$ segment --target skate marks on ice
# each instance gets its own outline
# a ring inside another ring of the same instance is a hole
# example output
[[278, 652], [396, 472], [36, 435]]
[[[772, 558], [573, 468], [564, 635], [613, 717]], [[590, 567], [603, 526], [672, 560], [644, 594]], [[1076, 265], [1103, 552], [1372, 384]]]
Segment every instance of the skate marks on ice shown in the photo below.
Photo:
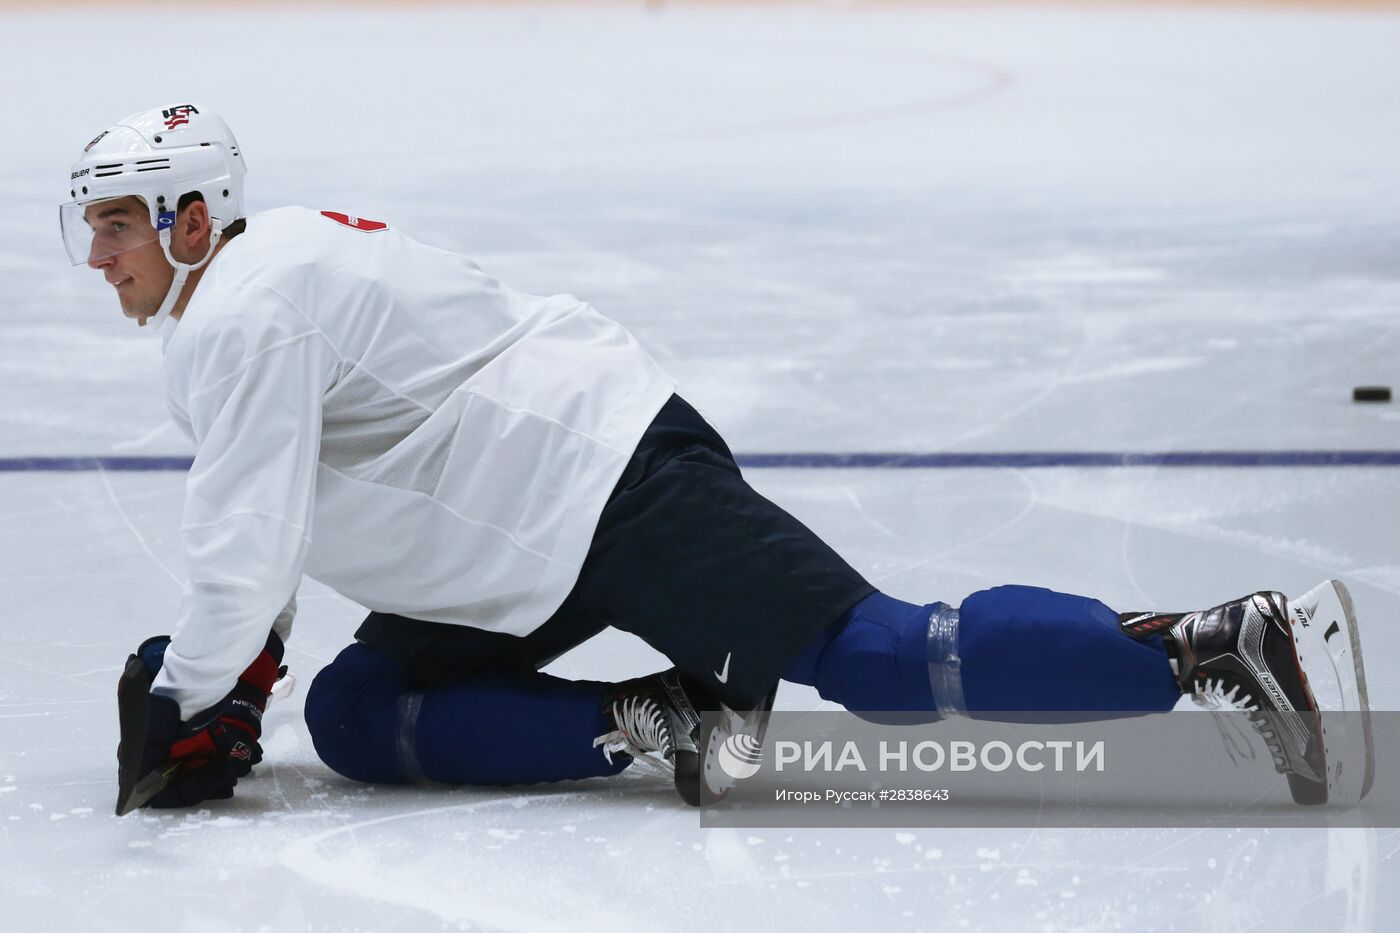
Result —
[[[730, 906], [774, 927], [827, 925], [859, 902], [866, 917], [905, 928], [1002, 930], [1030, 919], [1057, 929], [1140, 929], [1157, 924], [1184, 884], [1212, 894], [1179, 928], [1211, 928], [1211, 904], [1231, 919], [1278, 915], [1274, 929], [1309, 929], [1377, 899], [1372, 879], [1395, 871], [1396, 858], [1348, 868], [1343, 859], [1374, 852], [1376, 839], [1332, 853], [1329, 833], [1021, 830], [938, 832], [752, 830], [701, 832], [694, 812], [677, 807], [669, 787], [631, 779], [557, 795], [415, 790], [369, 793], [328, 773], [309, 749], [295, 699], [269, 711], [269, 772], [240, 788], [240, 798], [191, 818], [163, 816], [101, 833], [138, 890], [166, 875], [150, 858], [179, 859], [187, 882], [214, 881], [228, 865], [198, 847], [214, 839], [248, 869], [233, 898], [256, 902], [255, 888], [297, 868], [298, 892], [278, 902], [289, 922], [314, 918], [333, 929], [420, 930], [424, 912], [403, 902], [430, 903], [435, 923], [523, 929], [555, 923], [627, 929], [646, 925], [607, 905], [598, 914], [568, 911], [605, 890], [630, 903], [663, 889], [699, 927], [712, 925]], [[1038, 581], [1136, 603], [1123, 575], [1130, 568], [1154, 602], [1183, 593], [1183, 578], [1209, 595], [1235, 596], [1243, 578], [1317, 581], [1319, 567], [1385, 566], [1392, 560], [1386, 537], [1367, 523], [1374, 501], [1395, 496], [1393, 471], [1363, 471], [1338, 480], [1307, 472], [1075, 471], [756, 471], [753, 479], [873, 574], [885, 574], [896, 595], [950, 598], [1029, 573]], [[152, 598], [172, 612], [177, 594], [123, 521], [96, 473], [60, 477], [13, 477], [4, 510], [43, 518], [0, 530], [10, 543], [12, 596], [21, 615], [56, 619], [55, 627], [11, 631], [3, 712], [7, 751], [1, 755], [1, 822], [13, 861], [42, 838], [45, 850], [69, 851], [83, 833], [109, 805], [114, 723], [100, 713], [121, 656], [151, 631]], [[126, 516], [161, 560], [175, 567], [179, 498], [178, 476], [109, 475]], [[303, 683], [344, 644], [357, 621], [355, 608], [309, 584], [294, 654]], [[1368, 607], [1381, 619], [1397, 602], [1391, 592], [1356, 587], [1368, 657], [1397, 656], [1385, 625], [1368, 625]], [[30, 905], [38, 890], [66, 891], [53, 858], [9, 865], [8, 885]], [[45, 573], [55, 553], [83, 580], [116, 562], [122, 574], [77, 587], [19, 578]], [[1311, 873], [1323, 862], [1340, 866], [1326, 876], [1359, 878], [1344, 900]], [[1271, 538], [1280, 510], [1296, 518], [1296, 539]], [[99, 880], [72, 883], [100, 900], [114, 890]], [[326, 882], [338, 873], [358, 880], [354, 896]], [[190, 922], [212, 920], [212, 907], [185, 905]], [[1377, 670], [1376, 696], [1396, 685]], [[589, 663], [575, 673], [592, 677], [608, 668]]]
[[106, 470], [99, 469], [98, 475], [112, 505], [120, 516], [122, 522], [139, 544], [141, 549], [174, 584], [177, 588], [183, 586], [183, 580], [166, 565], [154, 552], [145, 537], [132, 521], [113, 486]]
[[[300, 877], [366, 906], [386, 903], [429, 914], [447, 926], [517, 930], [655, 930], [655, 898], [667, 904], [667, 928], [707, 930], [726, 917], [741, 928], [824, 929], [857, 903], [862, 925], [883, 924], [913, 930], [1037, 928], [1119, 930], [1157, 929], [1306, 931], [1327, 920], [1343, 930], [1368, 930], [1375, 915], [1377, 838], [1375, 830], [1132, 830], [1109, 834], [1021, 830], [722, 830], [698, 831], [692, 813], [674, 810], [659, 796], [641, 788], [595, 792], [527, 794], [412, 809], [319, 832], [282, 848], [277, 860]], [[1290, 891], [1288, 908], [1277, 904], [1282, 890]]]
[[[532, 798], [511, 797], [417, 809], [355, 822], [306, 837], [283, 848], [278, 855], [280, 863], [307, 880], [353, 898], [383, 902], [428, 913], [449, 924], [490, 928], [564, 933], [577, 927], [568, 922], [568, 911], [577, 910], [582, 916], [607, 916], [608, 901], [596, 895], [587, 902], [554, 903], [557, 918], [538, 905], [553, 898], [543, 897], [534, 874], [508, 886], [471, 863], [479, 859], [489, 861], [493, 850], [521, 838], [517, 820], [507, 819], [508, 829], [486, 827], [477, 834], [466, 830], [477, 818], [490, 819], [494, 808], [517, 812], [524, 807], [562, 803], [575, 794], [554, 793]], [[451, 853], [447, 859], [436, 859], [431, 873], [425, 874], [418, 863], [423, 849], [401, 842], [420, 837], [422, 821], [438, 843], [433, 854]], [[451, 831], [448, 816], [467, 818], [461, 830]], [[571, 836], [575, 827], [566, 823], [557, 832]]]

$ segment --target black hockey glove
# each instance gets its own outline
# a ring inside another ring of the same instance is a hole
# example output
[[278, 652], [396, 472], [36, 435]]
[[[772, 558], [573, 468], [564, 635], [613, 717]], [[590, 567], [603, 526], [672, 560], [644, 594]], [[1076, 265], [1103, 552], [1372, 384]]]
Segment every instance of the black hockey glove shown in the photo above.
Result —
[[[181, 722], [178, 704], [169, 697], [153, 694], [146, 696], [145, 723], [139, 763], [132, 778], [143, 778], [157, 771], [164, 776], [164, 787], [141, 806], [164, 808], [191, 806], [206, 800], [230, 798], [238, 779], [247, 775], [263, 757], [259, 742], [262, 716], [278, 674], [284, 648], [279, 637], [272, 632], [263, 651], [240, 677], [230, 694], [215, 708], [189, 722]], [[160, 670], [169, 636], [159, 636], [146, 640], [128, 662], [139, 657], [151, 678]]]

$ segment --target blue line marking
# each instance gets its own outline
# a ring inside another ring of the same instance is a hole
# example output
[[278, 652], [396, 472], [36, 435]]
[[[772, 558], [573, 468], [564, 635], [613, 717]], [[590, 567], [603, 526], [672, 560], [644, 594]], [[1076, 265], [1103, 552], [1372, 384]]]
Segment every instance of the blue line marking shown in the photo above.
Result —
[[988, 452], [918, 453], [782, 453], [737, 455], [739, 465], [754, 468], [844, 468], [867, 469], [1049, 468], [1058, 467], [1098, 468], [1148, 467], [1297, 467], [1400, 466], [1400, 450], [1319, 450], [1315, 451], [1177, 451], [1155, 452]]
[[93, 471], [132, 472], [168, 471], [187, 472], [192, 464], [192, 457], [129, 457], [109, 456], [105, 457], [46, 457], [0, 458], [0, 472], [78, 472]]
[[[1277, 451], [1055, 452], [960, 452], [938, 453], [866, 452], [837, 453], [827, 452], [755, 453], [735, 455], [739, 465], [746, 468], [824, 469], [1121, 468], [1145, 467], [1162, 468], [1291, 468], [1400, 466], [1400, 450], [1285, 450]], [[0, 458], [0, 473], [77, 472], [97, 471], [128, 472], [185, 472], [192, 466], [190, 457], [100, 456], [96, 457], [34, 457]]]

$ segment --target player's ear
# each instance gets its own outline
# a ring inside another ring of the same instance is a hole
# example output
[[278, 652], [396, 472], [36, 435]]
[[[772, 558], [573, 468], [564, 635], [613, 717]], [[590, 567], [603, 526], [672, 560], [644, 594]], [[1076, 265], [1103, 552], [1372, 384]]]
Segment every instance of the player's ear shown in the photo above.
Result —
[[185, 207], [176, 225], [176, 231], [184, 246], [192, 250], [207, 245], [210, 232], [210, 216], [207, 204], [202, 200], [196, 200]]

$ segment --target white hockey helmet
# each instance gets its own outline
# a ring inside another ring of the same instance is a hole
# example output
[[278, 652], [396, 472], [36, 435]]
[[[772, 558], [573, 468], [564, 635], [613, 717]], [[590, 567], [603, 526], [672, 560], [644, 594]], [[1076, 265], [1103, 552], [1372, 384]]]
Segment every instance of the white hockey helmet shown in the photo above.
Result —
[[[70, 201], [60, 206], [61, 224], [70, 259], [76, 266], [123, 250], [107, 248], [121, 244], [94, 244], [93, 230], [83, 220], [83, 210], [94, 202], [134, 195], [145, 200], [154, 230], [162, 229], [162, 214], [174, 215], [181, 196], [198, 190], [208, 207], [216, 229], [222, 229], [244, 215], [243, 181], [246, 169], [237, 142], [224, 120], [205, 107], [193, 104], [180, 104], [132, 114], [92, 139], [70, 170]], [[98, 256], [93, 247], [108, 249]]]
[[[91, 140], [70, 170], [70, 201], [60, 205], [60, 224], [69, 257], [74, 266], [103, 259], [159, 239], [176, 276], [169, 294], [153, 321], [158, 325], [176, 301], [189, 272], [201, 267], [210, 259], [224, 229], [245, 214], [243, 184], [245, 164], [236, 139], [222, 118], [200, 104], [179, 104], [132, 114]], [[199, 263], [179, 263], [170, 253], [170, 236], [181, 196], [197, 191], [209, 208], [212, 232], [209, 251]], [[90, 226], [84, 212], [91, 204], [129, 196], [141, 197], [150, 213], [151, 228], [135, 234], [122, 224]]]

